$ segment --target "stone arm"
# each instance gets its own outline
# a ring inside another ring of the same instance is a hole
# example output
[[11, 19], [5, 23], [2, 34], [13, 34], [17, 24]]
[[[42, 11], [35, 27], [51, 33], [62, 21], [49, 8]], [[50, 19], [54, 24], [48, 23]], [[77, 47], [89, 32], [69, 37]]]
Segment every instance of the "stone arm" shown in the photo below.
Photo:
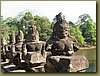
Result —
[[49, 40], [46, 42], [45, 49], [46, 51], [50, 51], [52, 47], [52, 46], [55, 42], [55, 40]]
[[22, 52], [21, 50], [22, 54], [21, 58], [24, 59], [24, 57], [27, 53], [26, 44], [23, 44], [22, 47]]
[[74, 52], [77, 52], [80, 48], [78, 41], [76, 40], [77, 39], [71, 36], [69, 36], [70, 40], [72, 41], [73, 45]]
[[77, 40], [75, 38], [75, 42], [74, 40], [73, 46], [74, 52], [77, 52], [80, 48], [79, 49], [79, 44]]
[[43, 41], [41, 53], [44, 58], [46, 57], [45, 46], [46, 43], [44, 42]]

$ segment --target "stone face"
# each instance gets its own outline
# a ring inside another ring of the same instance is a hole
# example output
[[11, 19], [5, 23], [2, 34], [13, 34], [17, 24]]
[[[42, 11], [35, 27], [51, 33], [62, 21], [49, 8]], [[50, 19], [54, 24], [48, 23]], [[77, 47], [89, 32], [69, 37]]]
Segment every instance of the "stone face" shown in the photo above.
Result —
[[85, 56], [50, 56], [47, 58], [47, 62], [45, 66], [45, 71], [48, 72], [79, 72], [83, 70], [84, 70], [89, 67], [89, 63]]
[[56, 14], [55, 20], [56, 18], [56, 23], [54, 24], [53, 31], [53, 36], [52, 34], [53, 37], [52, 38], [57, 40], [58, 39], [63, 39], [67, 38], [67, 37], [69, 33], [69, 25], [66, 21], [64, 15], [63, 16], [61, 11], [57, 16]]
[[34, 41], [32, 42], [39, 41], [39, 34], [37, 30], [36, 31], [36, 26], [33, 25], [29, 26], [28, 30], [29, 28], [28, 33], [26, 37], [26, 41], [29, 42], [30, 42]]
[[24, 40], [24, 35], [22, 31], [20, 29], [18, 33], [16, 36], [16, 43], [21, 42], [25, 41]]

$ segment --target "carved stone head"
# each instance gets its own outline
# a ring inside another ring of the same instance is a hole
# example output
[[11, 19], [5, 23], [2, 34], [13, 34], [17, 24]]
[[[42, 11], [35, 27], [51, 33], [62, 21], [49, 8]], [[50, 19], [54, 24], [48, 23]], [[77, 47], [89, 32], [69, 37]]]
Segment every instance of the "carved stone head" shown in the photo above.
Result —
[[8, 36], [10, 36], [10, 44], [16, 43], [15, 42], [15, 37], [14, 33], [12, 33]]
[[39, 40], [39, 34], [37, 30], [36, 31], [36, 26], [32, 25], [30, 27], [29, 25], [28, 31], [29, 29], [27, 36], [26, 41], [35, 41]]
[[57, 22], [55, 23], [53, 29], [53, 33], [55, 37], [61, 39], [66, 38], [69, 34], [69, 26], [65, 19], [64, 14], [63, 16], [61, 11], [58, 15], [56, 15]]
[[32, 25], [30, 26], [29, 26], [28, 30], [29, 28], [29, 32], [27, 33], [35, 33], [36, 29], [36, 26]]
[[22, 31], [20, 29], [17, 36], [16, 34], [16, 42], [23, 42], [24, 41], [23, 38], [24, 40], [24, 35]]
[[3, 38], [1, 38], [1, 45], [3, 46], [7, 44], [6, 40], [3, 36]]

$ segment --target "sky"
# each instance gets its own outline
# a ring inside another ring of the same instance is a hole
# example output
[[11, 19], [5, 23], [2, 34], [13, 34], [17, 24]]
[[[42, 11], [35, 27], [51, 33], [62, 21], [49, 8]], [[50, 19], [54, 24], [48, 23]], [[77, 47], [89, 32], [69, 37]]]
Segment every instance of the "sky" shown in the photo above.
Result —
[[29, 10], [34, 14], [32, 15], [36, 15], [36, 14], [41, 16], [45, 16], [51, 20], [49, 21], [52, 21], [56, 15], [60, 12], [62, 12], [65, 16], [66, 21], [70, 21], [75, 22], [77, 21], [79, 16], [83, 14], [89, 14], [95, 23], [96, 21], [96, 1], [1, 1], [1, 17], [2, 15], [4, 19], [8, 18], [9, 17], [17, 17], [19, 13], [25, 11], [25, 10]]

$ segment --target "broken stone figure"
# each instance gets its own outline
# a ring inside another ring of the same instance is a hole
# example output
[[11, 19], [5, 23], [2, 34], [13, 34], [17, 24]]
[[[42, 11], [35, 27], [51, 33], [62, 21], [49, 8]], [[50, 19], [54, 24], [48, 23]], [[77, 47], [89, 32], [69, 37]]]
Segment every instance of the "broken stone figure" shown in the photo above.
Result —
[[8, 60], [9, 58], [9, 62], [10, 64], [13, 63], [14, 54], [15, 50], [15, 37], [14, 33], [12, 33], [8, 36], [10, 37], [10, 41], [8, 45], [7, 44], [6, 54]]
[[[36, 26], [32, 25], [30, 27], [29, 25], [28, 33], [26, 37], [25, 42], [23, 45], [23, 55], [22, 59], [25, 60], [26, 64], [27, 62], [27, 66], [28, 64], [30, 68], [30, 65], [38, 64], [42, 64], [42, 63], [46, 62], [45, 58], [46, 60], [45, 56], [46, 58], [45, 51], [45, 42], [43, 41], [39, 41], [39, 34], [37, 30], [36, 31]], [[37, 66], [36, 68], [38, 68]], [[36, 72], [36, 69], [35, 70]]]
[[19, 29], [17, 36], [16, 34], [16, 38], [15, 41], [16, 39], [15, 47], [15, 51], [13, 52], [14, 56], [13, 58], [13, 62], [16, 66], [20, 66], [20, 65], [22, 58], [22, 47], [24, 40], [24, 35], [22, 31], [20, 30]]
[[84, 69], [88, 68], [88, 61], [84, 56], [80, 57], [82, 56], [74, 56], [73, 54], [79, 50], [79, 48], [76, 44], [77, 40], [76, 42], [75, 39], [72, 38], [69, 33], [70, 31], [69, 26], [65, 19], [65, 17], [62, 13], [61, 11], [57, 16], [56, 14], [55, 20], [56, 18], [56, 23], [54, 24], [52, 37], [46, 42], [46, 51], [50, 51], [51, 53], [52, 54], [48, 56], [46, 60], [48, 60], [45, 62], [47, 62], [45, 66], [45, 71], [48, 72], [77, 72]]
[[1, 58], [4, 63], [6, 60], [6, 49], [7, 43], [5, 38], [3, 38], [5, 37], [1, 38]]

